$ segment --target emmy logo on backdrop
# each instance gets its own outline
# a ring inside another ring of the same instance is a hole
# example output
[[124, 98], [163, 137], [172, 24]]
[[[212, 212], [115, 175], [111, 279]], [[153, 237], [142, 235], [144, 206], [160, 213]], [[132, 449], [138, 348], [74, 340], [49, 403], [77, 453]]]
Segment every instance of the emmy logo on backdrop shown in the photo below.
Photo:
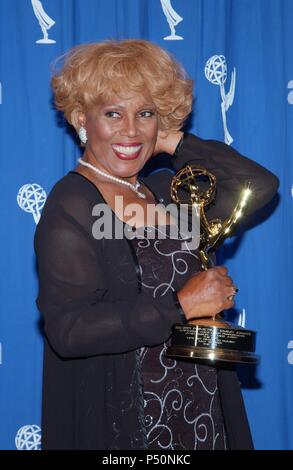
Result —
[[227, 66], [225, 56], [221, 55], [214, 55], [206, 62], [205, 69], [205, 76], [212, 84], [220, 86], [220, 91], [222, 100], [221, 105], [223, 123], [224, 131], [225, 143], [229, 145], [234, 141], [228, 130], [227, 126], [226, 113], [230, 107], [233, 103], [234, 99], [236, 78], [236, 70], [234, 66], [231, 78], [231, 82], [229, 91], [226, 95], [224, 85], [227, 78]]
[[40, 0], [31, 0], [32, 5], [34, 12], [34, 13], [37, 18], [43, 34], [43, 38], [36, 41], [36, 43], [41, 44], [53, 44], [57, 42], [53, 39], [49, 39], [47, 30], [48, 31], [55, 23], [55, 21], [51, 18], [48, 15], [44, 10], [42, 4]]
[[0, 106], [2, 103], [2, 84], [0, 81]]
[[35, 223], [38, 224], [40, 217], [40, 212], [44, 205], [46, 200], [46, 193], [44, 189], [40, 185], [36, 184], [26, 184], [20, 188], [17, 197], [17, 201], [20, 208], [26, 212], [32, 213], [34, 218]]
[[164, 37], [164, 40], [181, 40], [184, 38], [183, 37], [176, 35], [175, 26], [180, 23], [183, 19], [174, 9], [171, 4], [171, 0], [161, 0], [161, 3], [163, 11], [165, 15], [171, 31], [171, 35]]
[[36, 425], [25, 425], [18, 430], [15, 439], [15, 443], [17, 450], [41, 450], [41, 428]]

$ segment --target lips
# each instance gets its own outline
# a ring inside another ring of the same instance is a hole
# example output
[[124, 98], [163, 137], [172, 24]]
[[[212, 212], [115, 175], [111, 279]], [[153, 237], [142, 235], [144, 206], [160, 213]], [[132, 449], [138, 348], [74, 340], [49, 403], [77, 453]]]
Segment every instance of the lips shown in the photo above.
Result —
[[139, 143], [132, 143], [130, 144], [114, 144], [113, 143], [112, 148], [117, 157], [123, 160], [133, 160], [139, 157], [140, 154], [143, 146], [143, 144]]

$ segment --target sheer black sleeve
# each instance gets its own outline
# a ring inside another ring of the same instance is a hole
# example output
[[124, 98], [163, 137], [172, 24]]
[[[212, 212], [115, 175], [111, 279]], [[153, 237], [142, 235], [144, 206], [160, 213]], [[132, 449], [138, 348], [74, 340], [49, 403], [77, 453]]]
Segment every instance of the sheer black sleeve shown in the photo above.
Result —
[[171, 294], [159, 301], [141, 292], [132, 300], [112, 300], [109, 294], [102, 253], [99, 249], [99, 242], [93, 241], [89, 221], [92, 207], [82, 202], [82, 196], [78, 197], [78, 191], [76, 187], [74, 195], [67, 194], [68, 204], [61, 204], [62, 197], [54, 192], [50, 195], [35, 233], [35, 248], [37, 259], [39, 278], [39, 292], [36, 302], [44, 320], [44, 331], [53, 349], [62, 357], [68, 358], [127, 352], [142, 346], [150, 346], [161, 343], [170, 336], [172, 324], [182, 321], [182, 316]]
[[172, 163], [176, 171], [182, 168], [186, 163], [197, 163], [204, 167], [216, 176], [217, 180], [217, 193], [215, 201], [208, 211], [208, 217], [215, 217], [226, 218], [231, 214], [233, 209], [239, 198], [240, 193], [247, 181], [250, 181], [253, 194], [246, 211], [246, 215], [253, 213], [268, 203], [276, 193], [279, 185], [279, 180], [274, 174], [254, 161], [248, 158], [243, 156], [233, 148], [219, 141], [211, 140], [204, 140], [186, 132], [184, 137], [177, 149], [176, 153], [172, 159]]

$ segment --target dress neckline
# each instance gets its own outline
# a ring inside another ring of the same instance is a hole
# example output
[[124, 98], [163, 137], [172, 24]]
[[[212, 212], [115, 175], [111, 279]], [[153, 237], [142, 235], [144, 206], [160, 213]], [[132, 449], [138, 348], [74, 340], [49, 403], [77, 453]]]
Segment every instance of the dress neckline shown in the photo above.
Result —
[[[96, 185], [87, 177], [79, 172], [74, 170], [72, 170], [68, 172], [68, 174], [72, 173], [80, 176], [83, 178], [93, 186], [99, 194], [105, 204], [109, 205], [106, 200], [105, 200], [103, 195]], [[137, 178], [140, 183], [142, 184], [150, 191], [154, 198], [157, 204], [161, 202], [157, 196], [153, 191], [141, 178]]]
[[[99, 195], [104, 203], [109, 207], [112, 213], [119, 221], [123, 223], [124, 227], [126, 225], [130, 229], [136, 227], [130, 225], [126, 222], [120, 219], [113, 209], [112, 208], [105, 199], [103, 195], [96, 185], [87, 177], [79, 172], [74, 170], [70, 170], [67, 174], [73, 174], [77, 175], [81, 177], [94, 187], [96, 191]], [[138, 177], [138, 181], [147, 187], [152, 194], [157, 204], [161, 202], [153, 191], [146, 183], [139, 178]], [[163, 227], [170, 226], [170, 224], [165, 225], [159, 224], [160, 225], [157, 224], [153, 225], [144, 225], [136, 228], [136, 230], [140, 230], [144, 228], [153, 227]]]

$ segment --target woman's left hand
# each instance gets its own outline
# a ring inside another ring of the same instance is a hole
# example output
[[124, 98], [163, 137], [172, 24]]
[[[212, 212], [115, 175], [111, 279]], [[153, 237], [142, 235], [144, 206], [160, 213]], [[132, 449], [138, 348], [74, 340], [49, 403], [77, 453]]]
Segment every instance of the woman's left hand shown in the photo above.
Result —
[[159, 129], [157, 139], [155, 147], [153, 154], [154, 156], [159, 154], [162, 153], [166, 153], [172, 155], [173, 155], [178, 144], [184, 132], [180, 131], [160, 131]]

